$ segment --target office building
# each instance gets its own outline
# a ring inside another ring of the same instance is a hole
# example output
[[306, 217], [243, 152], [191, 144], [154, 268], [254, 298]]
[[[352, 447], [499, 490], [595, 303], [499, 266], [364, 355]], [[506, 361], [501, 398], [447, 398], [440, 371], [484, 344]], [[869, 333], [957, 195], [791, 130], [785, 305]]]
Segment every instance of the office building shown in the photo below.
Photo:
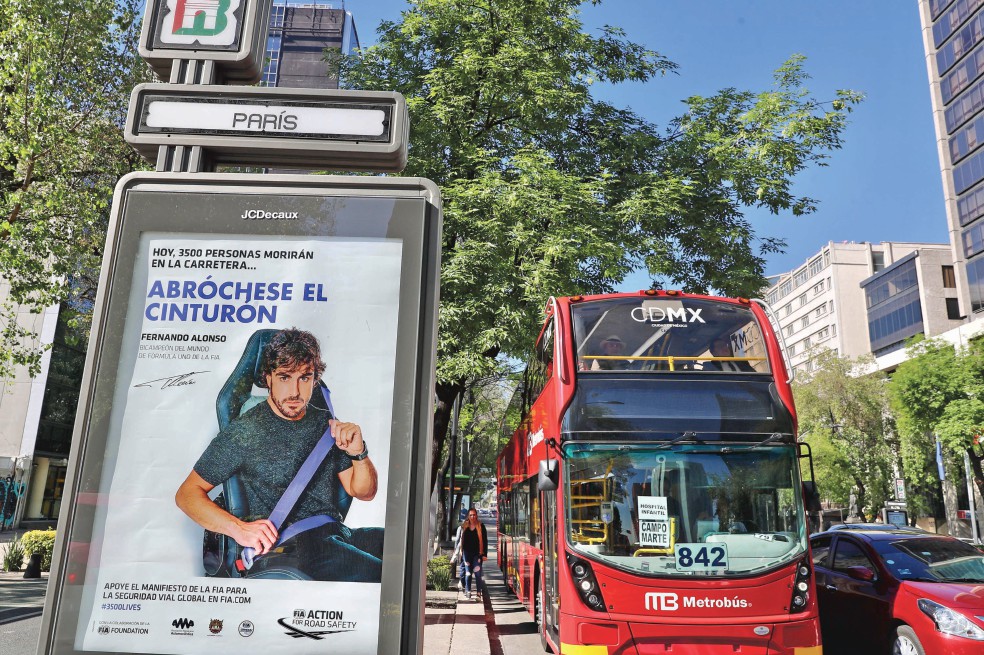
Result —
[[338, 79], [328, 76], [328, 66], [324, 59], [324, 50], [334, 48], [351, 55], [360, 46], [352, 14], [344, 9], [344, 2], [321, 2], [309, 0], [275, 0], [271, 10], [265, 65], [261, 85], [268, 86], [332, 89], [338, 88]]
[[920, 12], [944, 190], [945, 203], [961, 312], [971, 320], [984, 317], [984, 151], [980, 147], [984, 142], [984, 15], [984, 0], [918, 0]]
[[802, 373], [811, 369], [811, 361], [818, 349], [832, 349], [839, 355], [854, 358], [870, 353], [878, 356], [904, 349], [905, 340], [916, 334], [936, 336], [965, 322], [959, 312], [950, 247], [945, 244], [906, 243], [829, 243], [801, 266], [791, 271], [774, 276], [766, 296], [776, 313], [791, 365]]

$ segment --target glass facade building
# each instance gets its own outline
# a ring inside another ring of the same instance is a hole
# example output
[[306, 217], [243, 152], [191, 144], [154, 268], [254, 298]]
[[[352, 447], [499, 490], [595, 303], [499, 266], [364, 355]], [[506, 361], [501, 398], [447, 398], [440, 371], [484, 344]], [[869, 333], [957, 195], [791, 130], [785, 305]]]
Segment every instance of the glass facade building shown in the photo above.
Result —
[[346, 54], [351, 54], [360, 47], [352, 15], [345, 10], [344, 2], [326, 2], [315, 0], [274, 0], [271, 10], [265, 62], [261, 85], [297, 88], [338, 88], [338, 80], [328, 75], [328, 67], [324, 59], [324, 50], [337, 49]]
[[984, 21], [984, 0], [919, 0], [920, 10], [937, 134], [942, 146], [940, 152], [948, 219], [950, 228], [960, 303], [971, 318], [984, 311]]
[[900, 260], [879, 274], [861, 283], [864, 292], [867, 310], [869, 338], [872, 352], [877, 356], [904, 347], [907, 338], [924, 333], [924, 326], [915, 253]]

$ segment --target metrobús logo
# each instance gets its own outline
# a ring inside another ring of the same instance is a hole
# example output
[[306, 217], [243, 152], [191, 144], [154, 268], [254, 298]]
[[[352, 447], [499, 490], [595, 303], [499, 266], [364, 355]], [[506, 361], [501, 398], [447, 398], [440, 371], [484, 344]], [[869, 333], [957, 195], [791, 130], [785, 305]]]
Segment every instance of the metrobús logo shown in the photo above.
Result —
[[535, 433], [528, 434], [528, 441], [527, 456], [531, 455], [534, 448], [536, 446], [544, 440], [544, 433], [542, 428]]
[[324, 635], [355, 631], [358, 622], [345, 620], [343, 612], [338, 610], [306, 609], [295, 609], [292, 617], [278, 619], [278, 624], [287, 630], [285, 634], [293, 638], [299, 638], [322, 639]]
[[239, 21], [237, 14], [241, 0], [157, 0], [157, 6], [163, 5], [167, 9], [161, 11], [162, 18], [157, 36], [161, 42], [168, 44], [197, 44], [209, 46], [232, 46], [238, 43]]
[[669, 307], [665, 308], [654, 306], [643, 306], [633, 308], [630, 313], [633, 320], [642, 323], [707, 323], [701, 316], [702, 308]]
[[194, 634], [193, 629], [195, 625], [194, 621], [190, 619], [181, 617], [183, 618], [175, 618], [171, 623], [172, 628], [171, 633], [173, 635], [190, 636]]
[[680, 597], [677, 593], [669, 592], [647, 592], [645, 596], [645, 609], [656, 612], [667, 611], [672, 612], [681, 609], [701, 608], [712, 609], [743, 609], [753, 606], [745, 599], [737, 596], [718, 598], [712, 598], [708, 596], [701, 597], [692, 595]]

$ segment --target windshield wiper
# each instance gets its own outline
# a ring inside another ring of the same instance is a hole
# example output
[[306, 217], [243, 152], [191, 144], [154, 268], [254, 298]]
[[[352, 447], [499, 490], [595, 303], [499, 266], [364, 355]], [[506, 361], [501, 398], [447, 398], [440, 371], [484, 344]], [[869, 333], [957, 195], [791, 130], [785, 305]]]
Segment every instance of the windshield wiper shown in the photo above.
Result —
[[977, 577], [971, 578], [964, 577], [962, 578], [943, 578], [936, 581], [941, 582], [970, 583], [984, 583], [984, 578]]
[[660, 450], [668, 448], [680, 442], [688, 439], [692, 439], [694, 441], [699, 441], [696, 432], [684, 432], [684, 433], [668, 442], [662, 444], [657, 447], [656, 450]]
[[783, 434], [776, 432], [765, 439], [755, 444], [736, 448], [730, 447], [723, 447], [721, 450], [722, 453], [728, 453], [732, 452], [752, 450], [767, 444], [774, 442], [783, 438]]

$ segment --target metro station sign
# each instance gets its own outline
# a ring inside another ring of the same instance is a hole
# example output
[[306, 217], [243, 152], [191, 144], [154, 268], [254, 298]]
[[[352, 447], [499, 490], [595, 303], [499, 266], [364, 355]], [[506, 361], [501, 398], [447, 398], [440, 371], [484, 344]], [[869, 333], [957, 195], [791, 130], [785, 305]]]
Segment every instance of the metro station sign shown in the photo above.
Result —
[[217, 161], [229, 163], [379, 171], [401, 171], [406, 162], [407, 122], [405, 101], [400, 94], [388, 92], [158, 84], [144, 84], [135, 88], [131, 98], [125, 139], [149, 160], [156, 161], [159, 146], [201, 146]]
[[176, 59], [201, 59], [214, 61], [225, 78], [253, 82], [258, 81], [261, 74], [271, 4], [271, 0], [148, 0], [139, 48], [140, 54], [164, 80], [169, 77], [172, 61]]

